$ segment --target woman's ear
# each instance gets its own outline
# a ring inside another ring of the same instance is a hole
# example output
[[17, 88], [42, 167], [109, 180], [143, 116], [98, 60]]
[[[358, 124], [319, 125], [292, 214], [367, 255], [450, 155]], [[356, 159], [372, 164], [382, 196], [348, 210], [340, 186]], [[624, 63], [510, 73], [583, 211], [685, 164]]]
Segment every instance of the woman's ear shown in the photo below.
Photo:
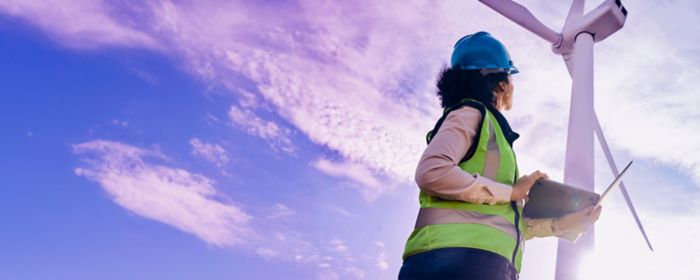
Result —
[[506, 81], [501, 81], [499, 82], [498, 83], [496, 89], [497, 92], [502, 94], [506, 92], [507, 92], [508, 82]]
[[509, 91], [509, 83], [506, 81], [501, 81], [493, 88], [494, 100], [494, 106], [499, 110], [511, 110], [511, 103]]

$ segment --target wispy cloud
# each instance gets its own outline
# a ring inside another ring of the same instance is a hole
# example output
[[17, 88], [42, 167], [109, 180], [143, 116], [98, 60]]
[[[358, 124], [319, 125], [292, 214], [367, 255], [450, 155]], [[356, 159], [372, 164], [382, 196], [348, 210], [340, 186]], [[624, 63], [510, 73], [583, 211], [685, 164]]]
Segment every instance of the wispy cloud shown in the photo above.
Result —
[[331, 247], [334, 251], [343, 253], [347, 252], [348, 249], [343, 240], [339, 239], [333, 239], [330, 241]]
[[389, 265], [387, 261], [387, 255], [385, 247], [386, 247], [385, 243], [379, 241], [375, 241], [374, 244], [380, 251], [376, 259], [376, 265], [379, 269], [383, 270], [387, 270], [389, 267]]
[[357, 214], [352, 213], [346, 209], [339, 207], [335, 205], [325, 205], [321, 207], [324, 209], [326, 209], [335, 213], [346, 218], [357, 218]]
[[332, 271], [337, 275], [342, 275], [342, 278], [353, 279], [365, 279], [367, 274], [366, 268], [371, 266], [371, 259], [368, 264], [361, 261], [366, 261], [357, 257], [365, 253], [356, 252], [358, 251], [350, 247], [345, 240], [335, 237], [331, 237], [326, 243], [325, 249], [328, 250], [328, 255], [333, 256], [326, 259], [327, 268]]
[[349, 184], [349, 186], [358, 190], [367, 200], [372, 201], [380, 196], [389, 189], [389, 185], [387, 183], [383, 183], [369, 168], [362, 164], [350, 162], [333, 162], [322, 157], [313, 163], [314, 167], [324, 173], [336, 177], [348, 179], [356, 184]]
[[289, 219], [295, 216], [296, 214], [296, 210], [292, 209], [286, 205], [281, 203], [278, 203], [273, 205], [272, 209], [270, 209], [269, 213], [267, 216], [267, 218], [272, 220]]
[[344, 269], [344, 272], [353, 277], [356, 279], [365, 279], [366, 277], [366, 272], [361, 269], [357, 267], [352, 266]]
[[253, 236], [253, 232], [250, 228], [251, 216], [238, 207], [218, 199], [218, 193], [212, 185], [213, 181], [201, 175], [191, 173], [182, 169], [173, 168], [151, 162], [147, 159], [164, 159], [158, 153], [115, 142], [98, 140], [72, 146], [74, 152], [82, 156], [86, 166], [75, 169], [75, 173], [99, 184], [117, 204], [138, 215], [170, 225], [181, 230], [195, 235], [208, 243], [222, 247], [228, 247], [248, 242]]
[[124, 127], [128, 127], [129, 125], [128, 121], [124, 120], [116, 119], [112, 119], [110, 123], [115, 126]]
[[75, 48], [87, 49], [102, 46], [117, 46], [147, 48], [159, 48], [158, 44], [150, 35], [138, 30], [138, 26], [131, 24], [124, 18], [119, 18], [112, 6], [102, 1], [88, 0], [64, 1], [49, 0], [45, 1], [0, 1], [0, 13], [2, 13], [21, 18], [41, 28], [65, 44]]
[[291, 129], [280, 127], [277, 123], [265, 120], [257, 116], [252, 110], [234, 106], [231, 107], [228, 113], [230, 119], [235, 126], [240, 128], [249, 134], [268, 141], [273, 149], [283, 151], [289, 153], [293, 153], [295, 150], [294, 146], [291, 140]]
[[214, 164], [220, 168], [227, 164], [230, 160], [229, 156], [226, 150], [221, 146], [217, 144], [206, 143], [201, 140], [197, 138], [192, 138], [189, 142], [192, 148], [192, 154], [196, 156], [201, 157], [210, 162]]

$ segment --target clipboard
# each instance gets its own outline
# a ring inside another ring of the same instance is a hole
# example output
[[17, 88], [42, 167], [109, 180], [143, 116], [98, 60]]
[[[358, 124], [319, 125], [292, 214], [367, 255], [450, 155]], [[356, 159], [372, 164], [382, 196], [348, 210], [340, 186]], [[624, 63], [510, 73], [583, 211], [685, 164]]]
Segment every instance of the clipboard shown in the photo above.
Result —
[[623, 170], [614, 180], [603, 193], [602, 195], [558, 182], [546, 179], [540, 179], [534, 184], [529, 193], [529, 201], [524, 205], [523, 214], [524, 217], [536, 219], [541, 218], [557, 218], [575, 212], [592, 205], [600, 206], [610, 194], [615, 189], [619, 186], [623, 176], [631, 166], [632, 162], [629, 162]]
[[588, 191], [575, 187], [547, 179], [538, 179], [529, 192], [529, 201], [524, 205], [523, 214], [524, 217], [536, 219], [547, 218], [557, 218], [570, 213], [576, 212], [584, 208], [595, 204], [599, 201], [600, 197], [597, 193]]

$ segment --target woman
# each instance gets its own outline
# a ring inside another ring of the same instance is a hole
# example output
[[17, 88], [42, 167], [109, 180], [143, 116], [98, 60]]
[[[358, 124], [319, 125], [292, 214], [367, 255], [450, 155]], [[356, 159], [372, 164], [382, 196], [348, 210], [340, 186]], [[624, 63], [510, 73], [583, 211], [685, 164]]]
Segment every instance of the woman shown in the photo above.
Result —
[[416, 181], [420, 189], [420, 209], [415, 228], [406, 244], [403, 264], [398, 279], [517, 279], [521, 266], [523, 241], [534, 237], [557, 236], [577, 236], [597, 220], [601, 210], [590, 207], [557, 219], [525, 219], [521, 217], [523, 204], [535, 181], [548, 175], [539, 171], [520, 177], [512, 145], [519, 135], [512, 130], [500, 111], [511, 109], [513, 86], [511, 74], [518, 73], [505, 47], [488, 33], [479, 32], [461, 38], [455, 46], [451, 61], [451, 67], [443, 70], [437, 83], [438, 93], [444, 113], [427, 137], [429, 143], [420, 160], [416, 172]]

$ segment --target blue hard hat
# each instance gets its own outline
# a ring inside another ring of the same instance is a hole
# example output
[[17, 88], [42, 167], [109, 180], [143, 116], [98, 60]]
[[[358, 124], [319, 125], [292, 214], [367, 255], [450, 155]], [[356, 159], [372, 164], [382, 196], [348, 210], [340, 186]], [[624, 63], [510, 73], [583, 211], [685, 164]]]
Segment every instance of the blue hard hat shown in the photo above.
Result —
[[[482, 70], [482, 74], [499, 72], [513, 74], [520, 72], [515, 67], [505, 46], [499, 41], [492, 36], [487, 32], [481, 31], [463, 37], [455, 44], [451, 59], [451, 66], [453, 69], [476, 70]], [[488, 69], [488, 71], [484, 71], [481, 69]]]

